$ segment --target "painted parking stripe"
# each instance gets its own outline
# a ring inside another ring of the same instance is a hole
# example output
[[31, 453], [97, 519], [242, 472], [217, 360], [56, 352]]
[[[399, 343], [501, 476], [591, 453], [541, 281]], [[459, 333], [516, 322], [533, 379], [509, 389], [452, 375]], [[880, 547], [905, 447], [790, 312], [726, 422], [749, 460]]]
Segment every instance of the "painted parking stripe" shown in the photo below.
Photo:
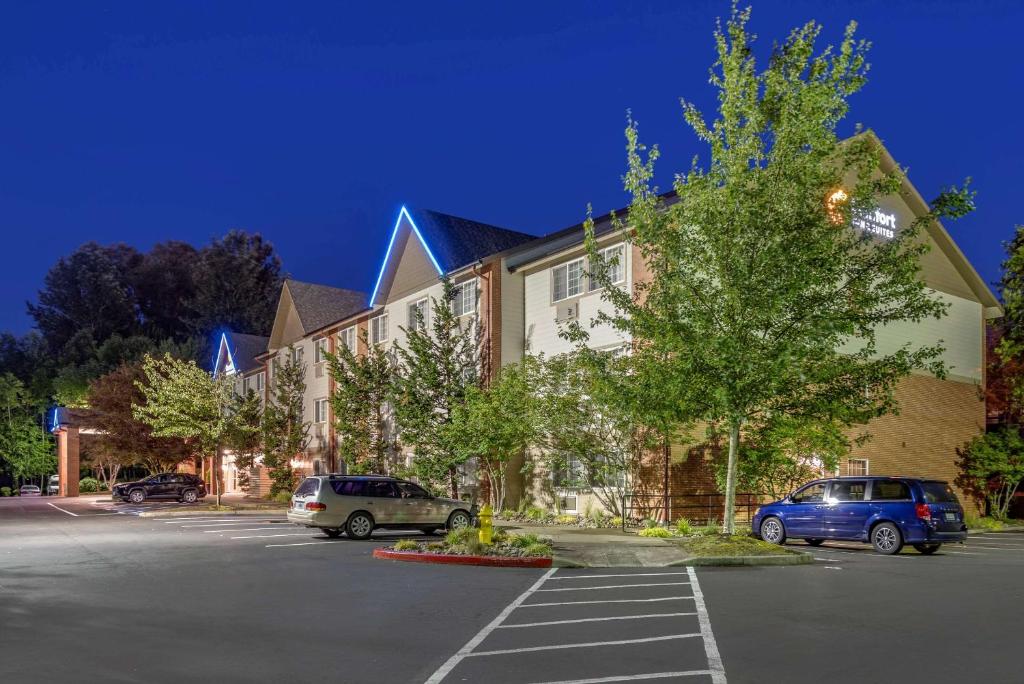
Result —
[[266, 545], [266, 548], [289, 547], [298, 546], [302, 546], [320, 544], [333, 544], [339, 542], [331, 541], [314, 541], [312, 542], [307, 542], [287, 544], [270, 544]]
[[678, 596], [674, 597], [649, 598], [641, 599], [625, 599], [595, 600], [560, 602], [528, 603], [521, 604], [521, 608], [544, 607], [574, 605], [610, 604], [619, 603], [639, 603], [669, 601], [682, 600], [694, 600], [694, 596]]
[[438, 684], [466, 657], [512, 613], [515, 609], [524, 604], [525, 600], [537, 591], [542, 584], [556, 572], [558, 568], [552, 568], [544, 573], [537, 581], [515, 599], [507, 606], [489, 623], [483, 628], [434, 672], [424, 684]]
[[556, 625], [620, 620], [630, 620], [654, 618], [659, 618], [698, 615], [694, 612], [677, 612], [673, 613], [661, 613], [638, 615], [575, 619], [560, 620], [530, 623], [525, 623], [506, 625], [499, 625], [499, 629], [538, 627]]
[[201, 532], [209, 534], [213, 533], [234, 532], [264, 531], [271, 530], [278, 530], [282, 529], [281, 524], [273, 527], [247, 528], [231, 528], [211, 530], [201, 530]]
[[581, 679], [543, 682], [534, 684], [609, 684], [617, 682], [640, 681], [644, 680], [667, 679], [692, 676], [704, 676], [714, 674], [709, 670], [694, 670], [687, 671], [652, 673]]
[[708, 662], [713, 684], [726, 684], [726, 680], [724, 667], [711, 626], [706, 606], [694, 567], [688, 567], [687, 571], [691, 580], [692, 589], [695, 599], [695, 606], [705, 647], [705, 651]]
[[1001, 551], [1024, 551], [1024, 548], [1018, 547], [1008, 547], [988, 546], [984, 546], [980, 545], [970, 544], [967, 548], [976, 549], [994, 550]]
[[54, 504], [49, 502], [47, 502], [48, 505], [62, 512], [75, 517], [79, 517], [80, 514], [69, 511]]
[[682, 572], [660, 572], [656, 573], [635, 573], [613, 574], [588, 575], [584, 574], [563, 575], [550, 578], [551, 581], [560, 580], [585, 579], [617, 577], [637, 577], [660, 576], [685, 575], [688, 573]]
[[183, 528], [196, 528], [217, 527], [227, 525], [249, 525], [260, 522], [262, 521], [247, 520], [245, 521], [241, 520], [236, 522], [227, 522], [219, 523], [221, 522], [211, 523], [207, 522], [199, 524], [190, 524], [182, 525]]
[[610, 585], [590, 587], [563, 587], [547, 589], [538, 589], [537, 592], [556, 592], [579, 591], [587, 591], [626, 588], [669, 586], [687, 585], [691, 582], [663, 582], [659, 583], [625, 584], [619, 585]]
[[309, 537], [311, 533], [309, 532], [294, 532], [292, 533], [273, 534], [265, 535], [251, 535], [231, 537], [229, 538], [233, 540], [240, 539], [267, 538], [297, 536], [302, 536]]
[[467, 653], [465, 657], [480, 657], [552, 650], [558, 650], [580, 648], [600, 647], [677, 640], [702, 637], [702, 633], [692, 633], [676, 634], [653, 637], [607, 641], [535, 646], [513, 649], [504, 649], [488, 651], [478, 651]]

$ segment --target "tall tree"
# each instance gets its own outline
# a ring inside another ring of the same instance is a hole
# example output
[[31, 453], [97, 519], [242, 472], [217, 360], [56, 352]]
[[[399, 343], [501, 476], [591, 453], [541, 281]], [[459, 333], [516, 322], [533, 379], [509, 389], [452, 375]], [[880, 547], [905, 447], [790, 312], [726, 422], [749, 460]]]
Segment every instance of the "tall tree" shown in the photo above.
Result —
[[257, 234], [250, 234], [240, 230], [233, 230], [201, 250], [195, 265], [193, 285], [194, 294], [187, 304], [191, 311], [189, 324], [195, 333], [205, 338], [213, 331], [222, 328], [256, 334], [263, 334], [270, 329], [276, 309], [277, 299], [283, 280], [280, 260], [271, 244]]
[[395, 412], [401, 440], [414, 450], [413, 468], [420, 479], [435, 486], [447, 485], [453, 498], [458, 498], [459, 484], [458, 469], [466, 460], [466, 453], [460, 450], [449, 429], [453, 411], [465, 401], [468, 388], [480, 384], [481, 331], [474, 318], [454, 315], [453, 300], [456, 290], [451, 281], [444, 279], [442, 299], [431, 298], [429, 326], [418, 311], [416, 325], [409, 329], [402, 328], [406, 334], [406, 346], [394, 345], [400, 364], [395, 383]]
[[240, 483], [243, 490], [249, 491], [249, 470], [254, 467], [257, 459], [263, 450], [263, 421], [264, 405], [260, 395], [251, 389], [243, 394], [234, 394], [231, 410], [233, 418], [225, 436], [225, 446], [232, 451], [235, 466], [239, 473]]
[[140, 387], [146, 380], [141, 361], [125, 364], [91, 382], [88, 389], [87, 402], [94, 413], [93, 424], [98, 433], [89, 437], [88, 455], [108, 489], [113, 485], [121, 468], [141, 463], [153, 472], [160, 472], [171, 468], [190, 456], [190, 452], [183, 440], [177, 437], [159, 437], [154, 435], [152, 426], [136, 417], [133, 406], [144, 402], [144, 395]]
[[221, 503], [221, 450], [234, 418], [232, 411], [234, 393], [229, 376], [213, 377], [190, 360], [176, 359], [168, 353], [159, 358], [147, 355], [142, 364], [144, 379], [136, 384], [143, 401], [133, 404], [133, 414], [136, 419], [150, 425], [153, 436], [180, 438], [195, 452], [211, 459], [214, 464], [214, 486], [218, 507]]
[[363, 343], [367, 349], [366, 355], [355, 355], [346, 345], [340, 345], [337, 354], [327, 354], [330, 375], [334, 382], [331, 403], [338, 441], [338, 454], [346, 464], [348, 472], [355, 474], [371, 473], [394, 474], [399, 447], [395, 432], [391, 400], [395, 369], [394, 359], [380, 346], [370, 344], [364, 331]]
[[56, 458], [52, 437], [46, 429], [45, 421], [39, 404], [26, 390], [22, 382], [9, 373], [0, 377], [0, 465], [9, 472], [16, 483], [53, 473], [56, 468]]
[[[628, 168], [624, 183], [632, 198], [627, 221], [617, 223], [622, 235], [636, 246], [653, 277], [630, 293], [613, 286], [599, 267], [593, 274], [612, 307], [598, 318], [635, 340], [634, 353], [657, 372], [656, 396], [679, 401], [682, 413], [721, 426], [728, 436], [724, 531], [732, 533], [741, 433], [781, 412], [800, 420], [836, 421], [848, 427], [895, 409], [894, 389], [898, 381], [917, 368], [941, 375], [940, 347], [908, 345], [887, 353], [876, 345], [876, 329], [889, 324], [943, 316], [945, 306], [927, 291], [920, 275], [920, 257], [929, 248], [921, 232], [938, 218], [960, 216], [972, 208], [972, 195], [965, 189], [951, 189], [933, 202], [932, 210], [881, 240], [856, 227], [866, 212], [874, 211], [878, 197], [899, 195], [903, 171], [884, 172], [877, 140], [866, 133], [840, 143], [835, 128], [848, 111], [847, 99], [865, 85], [867, 43], [856, 39], [851, 22], [838, 49], [814, 50], [820, 27], [814, 21], [794, 30], [774, 51], [766, 69], [758, 71], [747, 26], [749, 11], [734, 10], [727, 24], [714, 33], [718, 58], [710, 74], [718, 95], [718, 118], [709, 124], [694, 105], [684, 102], [684, 118], [708, 148], [708, 168], [695, 164], [675, 179], [673, 201], [666, 201], [651, 183], [659, 149], [645, 149], [631, 120], [626, 130]], [[598, 259], [592, 221], [586, 227], [591, 258]]]
[[186, 323], [194, 315], [188, 305], [195, 295], [195, 283], [199, 253], [191, 244], [173, 240], [155, 244], [127, 273], [145, 334], [156, 340], [170, 339], [181, 342], [194, 333]]
[[263, 463], [270, 471], [272, 496], [282, 492], [290, 493], [294, 489], [295, 477], [290, 461], [305, 450], [309, 441], [310, 422], [305, 420], [303, 404], [306, 386], [305, 382], [306, 364], [296, 359], [293, 347], [289, 346], [284, 363], [275, 363], [272, 369], [271, 381], [272, 392], [263, 414], [263, 436], [264, 442]]

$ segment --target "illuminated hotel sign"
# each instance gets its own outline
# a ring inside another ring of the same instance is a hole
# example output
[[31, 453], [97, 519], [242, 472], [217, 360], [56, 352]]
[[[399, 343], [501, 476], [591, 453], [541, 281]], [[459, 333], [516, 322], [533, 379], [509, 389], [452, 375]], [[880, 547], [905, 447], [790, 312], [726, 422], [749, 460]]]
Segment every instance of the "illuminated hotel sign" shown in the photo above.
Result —
[[[853, 217], [851, 222], [854, 227], [864, 232], [886, 239], [891, 239], [895, 237], [896, 225], [896, 217], [895, 213], [885, 211], [876, 207], [873, 211], [861, 213]], [[846, 202], [849, 197], [844, 190], [838, 189], [828, 197], [827, 204], [831, 220], [835, 223], [842, 223], [842, 215], [836, 210], [837, 206]]]

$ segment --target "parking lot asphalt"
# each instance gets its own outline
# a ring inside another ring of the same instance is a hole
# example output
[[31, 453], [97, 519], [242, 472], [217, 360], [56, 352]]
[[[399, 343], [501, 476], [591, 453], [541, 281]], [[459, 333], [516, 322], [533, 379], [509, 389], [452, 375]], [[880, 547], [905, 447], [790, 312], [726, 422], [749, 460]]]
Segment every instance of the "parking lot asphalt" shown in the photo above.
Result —
[[0, 682], [163, 682], [185, 678], [229, 682], [462, 682], [592, 684], [623, 681], [682, 682], [1024, 682], [1017, 652], [1019, 611], [1024, 602], [1024, 534], [984, 534], [927, 558], [911, 550], [894, 557], [879, 556], [862, 544], [830, 543], [814, 549], [795, 543], [815, 556], [815, 565], [759, 568], [524, 570], [423, 565], [371, 559], [372, 548], [409, 534], [378, 532], [371, 541], [334, 540], [287, 523], [280, 513], [256, 516], [135, 517], [138, 512], [102, 501], [45, 498], [0, 500]]

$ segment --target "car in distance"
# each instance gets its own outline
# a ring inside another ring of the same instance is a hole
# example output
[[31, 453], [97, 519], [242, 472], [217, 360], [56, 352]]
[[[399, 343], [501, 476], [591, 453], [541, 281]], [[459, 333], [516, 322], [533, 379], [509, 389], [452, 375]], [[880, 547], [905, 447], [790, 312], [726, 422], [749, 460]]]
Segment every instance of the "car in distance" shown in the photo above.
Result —
[[468, 502], [433, 496], [417, 484], [391, 477], [375, 475], [358, 476], [322, 475], [305, 478], [294, 492], [287, 515], [289, 521], [308, 527], [321, 529], [328, 537], [336, 538], [344, 532], [351, 539], [367, 539], [377, 528], [400, 529], [417, 529], [429, 535], [442, 527], [449, 530], [470, 526], [475, 510]]
[[59, 474], [55, 474], [50, 476], [48, 480], [47, 487], [47, 495], [57, 495], [59, 492]]
[[173, 499], [186, 503], [194, 503], [203, 498], [207, 495], [205, 485], [201, 478], [195, 475], [184, 473], [160, 473], [135, 482], [121, 483], [114, 486], [111, 492], [112, 498], [136, 504], [141, 503], [147, 499]]
[[19, 490], [19, 496], [41, 496], [41, 491], [39, 487], [35, 485], [22, 485]]
[[889, 555], [899, 553], [905, 544], [910, 544], [922, 554], [932, 554], [947, 542], [962, 542], [967, 535], [963, 509], [953, 490], [945, 481], [910, 477], [852, 476], [816, 480], [805, 485], [781, 500], [761, 507], [751, 520], [754, 535], [773, 544], [783, 544], [788, 538], [799, 538], [816, 547], [826, 540], [843, 540], [870, 543], [878, 553]]

